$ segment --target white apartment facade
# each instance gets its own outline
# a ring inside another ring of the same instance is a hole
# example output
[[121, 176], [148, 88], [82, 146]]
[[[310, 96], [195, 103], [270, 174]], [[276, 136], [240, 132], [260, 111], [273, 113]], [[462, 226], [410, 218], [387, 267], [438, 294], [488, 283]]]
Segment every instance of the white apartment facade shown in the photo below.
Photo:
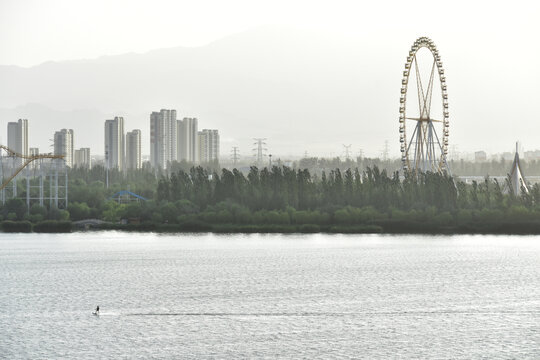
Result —
[[126, 134], [126, 169], [142, 169], [141, 142], [141, 130], [136, 129]]
[[63, 129], [54, 133], [54, 155], [63, 155], [64, 157], [65, 164], [70, 167], [73, 167], [74, 135], [73, 129]]
[[[22, 155], [27, 156], [29, 155], [28, 136], [28, 119], [20, 119], [16, 122], [9, 122], [7, 125], [7, 129], [8, 137], [7, 142], [7, 147], [16, 152]], [[18, 158], [15, 159], [15, 163], [20, 166], [22, 163], [22, 159]]]
[[150, 159], [152, 167], [165, 169], [168, 167], [168, 163], [174, 161], [178, 160], [178, 125], [176, 117], [176, 110], [161, 109], [160, 112], [152, 112], [150, 116]]
[[[30, 147], [29, 150], [29, 154], [30, 156], [34, 156], [39, 155], [39, 148], [34, 147]], [[39, 163], [38, 161], [34, 161], [30, 163], [29, 166], [32, 169], [36, 169], [39, 167]]]
[[125, 145], [124, 122], [123, 117], [116, 117], [112, 120], [105, 120], [105, 167], [109, 169], [116, 168], [119, 170], [124, 170], [125, 154]]
[[219, 159], [220, 147], [220, 143], [219, 134], [218, 130], [212, 129], [204, 129], [198, 133], [199, 151], [200, 163], [208, 163], [216, 161]]
[[91, 169], [92, 165], [90, 148], [82, 148], [74, 150], [74, 167], [82, 168]]
[[180, 121], [178, 121], [178, 159], [193, 163], [198, 163], [199, 161], [198, 129], [198, 118], [187, 118], [187, 117]]

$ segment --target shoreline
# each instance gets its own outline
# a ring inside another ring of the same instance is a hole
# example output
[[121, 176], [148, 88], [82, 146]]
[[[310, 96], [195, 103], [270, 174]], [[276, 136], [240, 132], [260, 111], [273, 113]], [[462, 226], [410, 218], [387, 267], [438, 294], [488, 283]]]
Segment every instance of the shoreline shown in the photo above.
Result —
[[366, 224], [261, 224], [257, 225], [251, 224], [210, 224], [202, 222], [191, 222], [179, 224], [159, 224], [153, 223], [131, 224], [105, 223], [82, 226], [70, 221], [47, 221], [37, 224], [33, 224], [27, 221], [5, 221], [1, 223], [1, 233], [79, 233], [110, 230], [114, 231], [148, 233], [188, 233], [247, 234], [255, 233], [266, 234], [386, 234], [451, 235], [540, 235], [540, 220], [538, 221], [508, 222], [496, 222], [454, 225], [445, 225], [430, 223], [399, 221], [376, 221]]

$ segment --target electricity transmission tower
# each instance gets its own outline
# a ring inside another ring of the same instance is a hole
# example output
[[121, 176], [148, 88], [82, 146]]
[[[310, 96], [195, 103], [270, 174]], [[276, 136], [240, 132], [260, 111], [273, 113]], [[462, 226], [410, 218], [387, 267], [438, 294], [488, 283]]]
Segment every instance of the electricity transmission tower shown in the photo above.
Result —
[[236, 166], [240, 158], [238, 147], [233, 147], [231, 151], [231, 158], [233, 162], [233, 165]]
[[459, 160], [459, 155], [458, 146], [456, 145], [452, 145], [450, 148], [450, 160]]
[[347, 145], [343, 144], [345, 156], [345, 158], [347, 161], [350, 160], [350, 149], [352, 145], [352, 144]]
[[257, 147], [253, 149], [254, 155], [256, 159], [256, 164], [258, 167], [262, 167], [263, 163], [263, 157], [267, 155], [265, 153], [267, 150], [267, 148], [263, 147], [267, 145], [265, 141], [267, 139], [265, 138], [254, 138], [255, 142], [253, 145], [257, 146]]
[[389, 144], [388, 140], [386, 140], [382, 155], [383, 159], [383, 161], [388, 161], [389, 155]]

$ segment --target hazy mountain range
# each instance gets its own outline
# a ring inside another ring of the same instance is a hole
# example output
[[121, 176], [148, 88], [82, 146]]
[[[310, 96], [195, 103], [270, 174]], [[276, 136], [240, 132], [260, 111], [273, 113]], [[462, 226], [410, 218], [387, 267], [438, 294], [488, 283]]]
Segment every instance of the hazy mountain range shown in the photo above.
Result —
[[[6, 122], [29, 118], [31, 145], [44, 149], [50, 146], [54, 131], [63, 128], [73, 128], [75, 132], [75, 147], [90, 146], [95, 154], [103, 154], [103, 121], [116, 115], [126, 118], [126, 131], [136, 128], [143, 130], [143, 153], [149, 153], [149, 113], [164, 108], [177, 108], [180, 117], [199, 117], [199, 128], [219, 128], [222, 139], [222, 155], [228, 155], [231, 146], [239, 146], [242, 155], [251, 156], [252, 137], [267, 137], [269, 152], [280, 155], [291, 154], [301, 155], [306, 151], [311, 154], [342, 155], [342, 144], [353, 144], [354, 154], [361, 148], [369, 155], [379, 155], [385, 140], [389, 140], [392, 155], [398, 156], [398, 125], [397, 121], [401, 75], [409, 46], [415, 40], [398, 35], [391, 39], [375, 38], [367, 33], [365, 38], [339, 38], [290, 29], [260, 28], [221, 39], [205, 46], [192, 48], [180, 47], [76, 61], [49, 62], [33, 67], [0, 66], [0, 138], [5, 143]], [[455, 68], [446, 71], [449, 88], [451, 114], [463, 118], [469, 103], [463, 104], [475, 89], [474, 84], [458, 83], [467, 77], [452, 75], [457, 72]], [[451, 132], [463, 142], [475, 138], [463, 129], [463, 122], [452, 119]], [[472, 116], [478, 129], [483, 128], [482, 109], [487, 107], [480, 100], [480, 107]], [[441, 49], [442, 60], [453, 49]], [[482, 72], [475, 81], [483, 81], [487, 75]], [[451, 61], [458, 64], [461, 58], [453, 55]], [[455, 95], [460, 87], [465, 88], [460, 96]], [[510, 148], [516, 139], [508, 138]], [[486, 121], [492, 115], [486, 112]]]

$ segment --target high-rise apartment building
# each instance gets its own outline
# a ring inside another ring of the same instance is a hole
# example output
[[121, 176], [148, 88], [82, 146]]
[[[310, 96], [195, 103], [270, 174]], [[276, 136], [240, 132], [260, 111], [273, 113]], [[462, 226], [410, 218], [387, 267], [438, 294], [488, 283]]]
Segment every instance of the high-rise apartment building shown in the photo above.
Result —
[[141, 131], [137, 129], [133, 130], [133, 131], [126, 133], [126, 169], [142, 169], [141, 144]]
[[[29, 154], [30, 156], [34, 156], [39, 154], [39, 148], [32, 147], [30, 148], [29, 149]], [[39, 165], [39, 161], [32, 161], [29, 165], [30, 168], [33, 169], [37, 169]]]
[[[28, 138], [28, 119], [19, 119], [18, 122], [10, 122], [7, 124], [8, 142], [7, 147], [16, 152], [25, 156], [29, 155]], [[22, 163], [22, 159], [18, 158], [14, 161], [19, 165], [23, 164]]]
[[116, 168], [120, 170], [124, 170], [125, 152], [124, 117], [116, 117], [112, 120], [105, 120], [105, 168]]
[[74, 159], [73, 163], [74, 167], [91, 169], [91, 157], [90, 148], [79, 148], [81, 149], [74, 150]]
[[72, 129], [63, 129], [54, 133], [54, 155], [64, 155], [65, 164], [70, 167], [73, 167], [73, 150], [74, 152], [73, 141], [74, 133]]
[[150, 116], [150, 128], [151, 132], [150, 137], [150, 160], [153, 167], [165, 169], [167, 168], [169, 162], [174, 161], [178, 159], [178, 132], [176, 116], [176, 110], [171, 110], [163, 109], [158, 112], [153, 112]]
[[178, 122], [178, 159], [188, 161], [186, 162], [198, 163], [199, 161], [198, 131], [198, 122], [197, 118], [185, 118]]
[[7, 136], [8, 134], [7, 144], [8, 148], [9, 148], [14, 151], [19, 152], [20, 144], [21, 143], [19, 135], [18, 136], [19, 130], [19, 124], [16, 122], [8, 122], [7, 127]]
[[219, 149], [220, 147], [219, 134], [218, 130], [204, 129], [198, 133], [199, 151], [200, 163], [207, 163], [217, 161], [219, 158]]

